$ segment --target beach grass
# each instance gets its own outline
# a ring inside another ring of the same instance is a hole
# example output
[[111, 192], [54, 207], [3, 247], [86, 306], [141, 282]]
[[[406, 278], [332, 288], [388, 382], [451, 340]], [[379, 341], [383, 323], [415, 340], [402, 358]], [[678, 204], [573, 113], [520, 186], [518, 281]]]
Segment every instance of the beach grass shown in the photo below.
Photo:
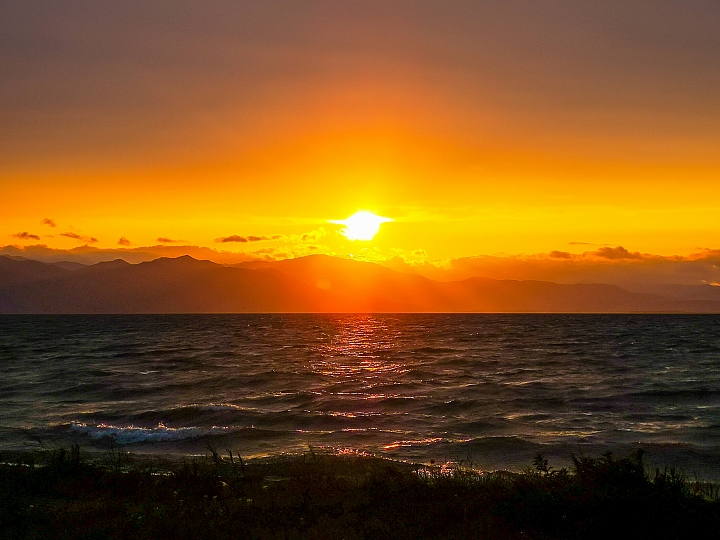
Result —
[[285, 539], [389, 539], [452, 538], [523, 539], [713, 538], [720, 530], [720, 496], [715, 485], [689, 481], [674, 469], [648, 470], [640, 452], [617, 459], [609, 454], [598, 457], [573, 456], [571, 468], [556, 470], [540, 454], [521, 472], [480, 472], [456, 463], [442, 466], [410, 464], [357, 455], [326, 455], [311, 450], [302, 455], [247, 462], [228, 449], [221, 453], [209, 447], [206, 457], [183, 458], [135, 456], [116, 451], [92, 455], [75, 446], [69, 449], [6, 455], [0, 469], [0, 539], [230, 539], [234, 538]]

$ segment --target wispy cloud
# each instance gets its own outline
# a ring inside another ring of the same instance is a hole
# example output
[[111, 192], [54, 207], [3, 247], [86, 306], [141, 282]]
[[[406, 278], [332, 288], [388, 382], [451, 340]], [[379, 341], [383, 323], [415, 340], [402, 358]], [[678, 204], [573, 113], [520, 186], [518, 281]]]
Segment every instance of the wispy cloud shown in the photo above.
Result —
[[216, 238], [215, 241], [217, 243], [223, 243], [236, 242], [247, 243], [248, 241], [247, 237], [236, 235], [230, 235], [232, 236]]
[[614, 247], [616, 248], [604, 247], [599, 249], [594, 253], [600, 257], [613, 260], [624, 259], [641, 259], [642, 255], [638, 252], [631, 253], [628, 250], [621, 246]]
[[299, 234], [283, 235], [279, 234], [269, 235], [233, 235], [225, 237], [220, 237], [215, 239], [215, 243], [246, 243], [264, 241], [274, 241], [281, 240], [289, 243], [312, 242], [316, 242], [328, 234], [323, 227], [319, 228], [305, 233]]
[[246, 236], [234, 235], [230, 235], [232, 236], [216, 238], [215, 241], [217, 243], [223, 243], [236, 242], [243, 243], [263, 241], [276, 240], [282, 239], [284, 235], [272, 235], [268, 236], [266, 235], [260, 236], [252, 235]]
[[300, 235], [300, 241], [318, 241], [327, 234], [323, 226], [317, 229], [304, 234]]
[[41, 222], [41, 224], [46, 225], [50, 227], [54, 228], [57, 226], [54, 220], [50, 218], [44, 218]]
[[127, 238], [123, 237], [122, 237], [117, 241], [118, 245], [125, 246], [130, 246], [131, 244], [131, 243]]
[[157, 242], [162, 243], [168, 244], [173, 243], [182, 243], [186, 242], [186, 240], [178, 239], [173, 239], [166, 237], [158, 237], [156, 240]]
[[17, 233], [11, 235], [11, 236], [22, 240], [40, 240], [40, 236], [26, 232], [19, 232]]
[[97, 243], [98, 239], [94, 237], [82, 235], [72, 232], [64, 232], [59, 234], [61, 236], [92, 244], [93, 243]]

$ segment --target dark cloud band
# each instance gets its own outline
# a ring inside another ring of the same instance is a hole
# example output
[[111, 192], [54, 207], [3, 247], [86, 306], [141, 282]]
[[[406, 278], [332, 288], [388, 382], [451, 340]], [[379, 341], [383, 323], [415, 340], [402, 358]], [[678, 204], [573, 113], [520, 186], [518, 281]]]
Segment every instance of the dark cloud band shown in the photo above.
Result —
[[98, 239], [94, 237], [81, 235], [73, 232], [63, 232], [65, 233], [60, 233], [60, 237], [61, 236], [77, 240], [82, 242], [91, 243], [97, 243]]
[[236, 242], [243, 243], [263, 241], [278, 240], [282, 238], [282, 235], [261, 236], [257, 236], [253, 235], [248, 236], [230, 235], [232, 236], [216, 238], [215, 241], [217, 243], [225, 243]]
[[10, 236], [23, 240], [40, 240], [40, 236], [26, 232], [19, 232], [12, 235]]

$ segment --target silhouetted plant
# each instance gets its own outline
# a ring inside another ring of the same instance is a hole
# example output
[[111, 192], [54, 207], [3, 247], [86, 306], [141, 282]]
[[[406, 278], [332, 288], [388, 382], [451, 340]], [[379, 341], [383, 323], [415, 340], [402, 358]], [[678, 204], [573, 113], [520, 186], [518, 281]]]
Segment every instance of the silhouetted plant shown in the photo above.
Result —
[[658, 539], [708, 537], [720, 530], [720, 504], [715, 486], [690, 481], [673, 469], [657, 469], [652, 477], [644, 471], [641, 453], [620, 459], [608, 454], [596, 458], [573, 455], [573, 469], [554, 470], [544, 456], [536, 456], [526, 473], [497, 472], [480, 474], [458, 459], [458, 466], [442, 472], [440, 465], [419, 466], [372, 458], [330, 456], [317, 451], [293, 458], [245, 463], [239, 455], [227, 449], [226, 459], [211, 448], [207, 457], [188, 459], [180, 463], [160, 462], [154, 457], [150, 468], [141, 459], [120, 471], [112, 467], [99, 467], [72, 449], [32, 457], [49, 465], [32, 468], [20, 463], [0, 466], [0, 538], [12, 540], [21, 538], [196, 539], [255, 538], [401, 538], [585, 539], [641, 537]]
[[549, 466], [549, 461], [542, 453], [538, 453], [533, 457], [532, 463], [536, 471], [540, 472], [547, 476], [551, 474], [553, 467]]

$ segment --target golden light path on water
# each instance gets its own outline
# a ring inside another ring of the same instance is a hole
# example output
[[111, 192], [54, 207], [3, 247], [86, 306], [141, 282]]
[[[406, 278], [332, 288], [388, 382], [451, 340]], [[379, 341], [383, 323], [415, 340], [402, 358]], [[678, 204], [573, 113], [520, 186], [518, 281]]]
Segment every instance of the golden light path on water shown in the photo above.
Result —
[[[327, 411], [326, 415], [350, 418], [378, 416], [388, 413], [375, 407], [382, 401], [388, 399], [405, 400], [420, 400], [423, 396], [391, 391], [393, 386], [407, 387], [408, 382], [420, 384], [427, 382], [422, 380], [408, 381], [406, 377], [411, 371], [419, 366], [417, 359], [399, 358], [396, 352], [400, 341], [405, 339], [397, 326], [387, 325], [388, 317], [380, 318], [368, 314], [349, 316], [340, 320], [336, 332], [329, 341], [317, 346], [318, 359], [310, 362], [311, 369], [315, 373], [335, 380], [338, 385], [350, 382], [356, 385], [356, 391], [333, 391], [332, 386], [326, 393], [352, 400], [355, 410], [343, 411]], [[445, 437], [426, 437], [414, 439], [399, 439], [383, 446], [384, 451], [406, 446], [426, 445], [449, 440]], [[342, 432], [367, 432], [368, 428], [343, 428]], [[353, 449], [341, 448], [335, 450], [340, 453], [352, 452]], [[394, 430], [397, 435], [408, 435], [404, 430]], [[452, 439], [453, 442], [464, 442], [469, 439]]]
[[318, 346], [319, 359], [310, 362], [313, 372], [329, 377], [342, 380], [354, 379], [363, 381], [368, 389], [385, 380], [384, 376], [409, 372], [408, 364], [390, 357], [388, 353], [395, 349], [400, 333], [396, 328], [392, 328], [383, 321], [371, 315], [360, 315], [341, 320], [335, 334], [329, 342]]

